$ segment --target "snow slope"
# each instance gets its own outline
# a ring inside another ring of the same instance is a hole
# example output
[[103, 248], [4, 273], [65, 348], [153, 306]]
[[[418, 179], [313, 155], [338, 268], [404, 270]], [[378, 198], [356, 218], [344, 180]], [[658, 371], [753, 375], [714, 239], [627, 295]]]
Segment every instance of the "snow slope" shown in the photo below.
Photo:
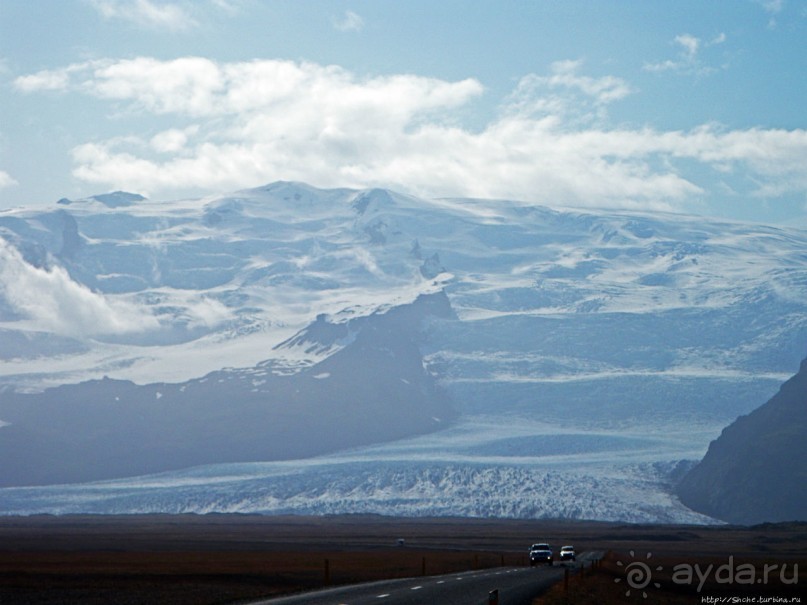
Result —
[[0, 213], [0, 378], [7, 388], [31, 391], [103, 376], [140, 383], [186, 381], [226, 367], [249, 368], [266, 361], [291, 373], [320, 364], [344, 344], [337, 340], [325, 347], [277, 347], [303, 331], [316, 329], [318, 315], [335, 324], [410, 302], [420, 294], [444, 290], [457, 317], [431, 319], [422, 351], [427, 368], [449, 394], [460, 417], [452, 427], [430, 435], [306, 460], [205, 467], [161, 476], [76, 486], [0, 489], [0, 510], [11, 512], [73, 511], [214, 510], [559, 516], [633, 520], [704, 520], [679, 504], [669, 490], [678, 460], [699, 458], [725, 425], [765, 402], [798, 367], [807, 346], [807, 231], [676, 215], [556, 210], [503, 200], [424, 200], [388, 191], [319, 190], [303, 184], [279, 183], [200, 201], [154, 202], [120, 194], [62, 203], [54, 212], [17, 211]]

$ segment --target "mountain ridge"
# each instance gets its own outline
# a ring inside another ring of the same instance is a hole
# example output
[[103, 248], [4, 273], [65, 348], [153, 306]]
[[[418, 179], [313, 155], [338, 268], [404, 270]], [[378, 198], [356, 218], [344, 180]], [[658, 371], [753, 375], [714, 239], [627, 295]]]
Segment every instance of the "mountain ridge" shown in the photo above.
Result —
[[[386, 190], [319, 189], [305, 184], [282, 182], [222, 195], [162, 202], [147, 200], [112, 208], [96, 202], [59, 207], [75, 221], [73, 252], [64, 255], [65, 223], [48, 209], [0, 212], [0, 387], [22, 394], [103, 378], [129, 381], [147, 393], [146, 385], [187, 383], [223, 371], [248, 385], [258, 371], [325, 384], [323, 365], [359, 349], [357, 328], [419, 298], [443, 292], [452, 313], [431, 315], [416, 343], [400, 331], [375, 330], [378, 339], [404, 339], [375, 348], [380, 352], [404, 347], [428, 376], [418, 379], [435, 385], [451, 401], [454, 417], [435, 431], [294, 460], [238, 462], [167, 471], [167, 476], [48, 488], [0, 489], [0, 510], [38, 512], [91, 509], [96, 511], [173, 510], [311, 511], [305, 493], [320, 493], [316, 511], [418, 514], [418, 510], [525, 515], [593, 515], [608, 519], [704, 521], [675, 498], [671, 469], [699, 459], [722, 429], [772, 396], [807, 354], [807, 230], [679, 215], [554, 209], [505, 200], [425, 199]], [[235, 481], [229, 473], [250, 476], [231, 493], [211, 486]], [[529, 506], [497, 495], [505, 492], [533, 500]], [[213, 483], [186, 487], [187, 473]], [[0, 443], [19, 428], [0, 426]], [[436, 486], [453, 495], [436, 504]], [[435, 428], [424, 408], [418, 416], [427, 428]], [[591, 489], [602, 491], [600, 502], [589, 501]], [[103, 493], [117, 493], [114, 507]]]
[[750, 524], [807, 520], [807, 447], [804, 436], [807, 431], [807, 358], [801, 364], [798, 372], [781, 386], [780, 390], [767, 402], [748, 414], [740, 417], [722, 431], [719, 437], [711, 443], [703, 459], [682, 478], [676, 489], [681, 501], [693, 509], [731, 523]]

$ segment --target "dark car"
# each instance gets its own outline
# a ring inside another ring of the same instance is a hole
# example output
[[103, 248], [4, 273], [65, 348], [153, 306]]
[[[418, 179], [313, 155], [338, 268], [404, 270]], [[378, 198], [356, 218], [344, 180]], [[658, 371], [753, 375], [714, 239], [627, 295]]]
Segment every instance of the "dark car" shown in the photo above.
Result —
[[573, 546], [568, 545], [566, 546], [562, 546], [559, 552], [559, 560], [564, 561], [562, 560], [567, 560], [576, 561], [576, 556], [575, 551]]
[[553, 552], [547, 543], [539, 543], [531, 545], [529, 555], [530, 566], [534, 566], [538, 564], [544, 564], [553, 565], [554, 561], [554, 557]]

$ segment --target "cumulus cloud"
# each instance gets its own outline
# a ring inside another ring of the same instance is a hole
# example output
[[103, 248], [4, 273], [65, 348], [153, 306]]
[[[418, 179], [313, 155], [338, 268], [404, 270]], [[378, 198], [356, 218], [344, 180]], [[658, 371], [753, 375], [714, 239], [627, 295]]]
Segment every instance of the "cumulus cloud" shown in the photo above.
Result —
[[25, 261], [15, 248], [0, 237], [0, 294], [10, 306], [33, 322], [34, 329], [41, 329], [64, 335], [77, 336], [93, 336], [132, 333], [158, 328], [157, 320], [147, 312], [136, 306], [120, 300], [109, 299], [73, 281], [65, 270], [58, 266], [48, 269], [34, 267]]
[[[609, 127], [608, 108], [635, 92], [628, 82], [613, 76], [588, 76], [581, 61], [555, 62], [546, 74], [525, 75], [487, 124], [474, 130], [463, 126], [457, 117], [485, 92], [481, 83], [474, 79], [451, 81], [408, 75], [361, 77], [341, 67], [279, 60], [221, 63], [197, 56], [166, 61], [141, 57], [73, 65], [53, 74], [67, 78], [67, 89], [101, 98], [139, 113], [175, 120], [174, 127], [142, 137], [127, 133], [114, 139], [86, 143], [73, 148], [74, 174], [85, 181], [117, 189], [157, 192], [241, 188], [280, 179], [305, 181], [319, 186], [390, 187], [428, 196], [467, 196], [506, 197], [545, 204], [675, 209], [709, 194], [702, 177], [704, 167], [722, 175], [742, 174], [757, 195], [780, 195], [807, 190], [807, 133], [803, 130], [727, 130], [708, 125], [675, 132]], [[685, 56], [696, 56], [706, 43], [684, 36], [677, 42]], [[18, 90], [37, 91], [24, 76], [16, 81]], [[697, 165], [698, 181], [688, 176], [693, 163]]]
[[189, 29], [197, 25], [195, 21], [185, 8], [178, 4], [170, 2], [159, 2], [151, 0], [88, 0], [89, 4], [95, 8], [101, 16], [107, 19], [116, 19], [130, 22], [140, 26], [177, 31]]

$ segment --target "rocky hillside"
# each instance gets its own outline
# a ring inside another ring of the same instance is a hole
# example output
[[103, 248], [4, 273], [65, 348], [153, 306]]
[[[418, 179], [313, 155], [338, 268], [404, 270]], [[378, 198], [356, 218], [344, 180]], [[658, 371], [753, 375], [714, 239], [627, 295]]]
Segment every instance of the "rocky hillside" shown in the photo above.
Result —
[[698, 511], [732, 523], [749, 524], [771, 521], [807, 520], [807, 414], [807, 359], [801, 365], [799, 372], [782, 386], [779, 392], [765, 404], [751, 413], [741, 417], [723, 431], [719, 438], [712, 442], [704, 459], [684, 477], [678, 488], [679, 496], [685, 504]]
[[52, 388], [39, 393], [0, 392], [0, 416], [6, 421], [0, 446], [0, 485], [30, 485], [74, 482], [143, 474], [213, 463], [299, 458], [431, 431], [445, 426], [454, 414], [447, 399], [424, 368], [418, 345], [421, 326], [430, 316], [447, 316], [453, 312], [444, 293], [421, 296], [413, 302], [332, 326], [321, 316], [314, 325], [280, 347], [337, 350], [321, 362], [291, 374], [270, 362], [249, 369], [225, 369], [185, 383], [138, 384], [108, 378]]

